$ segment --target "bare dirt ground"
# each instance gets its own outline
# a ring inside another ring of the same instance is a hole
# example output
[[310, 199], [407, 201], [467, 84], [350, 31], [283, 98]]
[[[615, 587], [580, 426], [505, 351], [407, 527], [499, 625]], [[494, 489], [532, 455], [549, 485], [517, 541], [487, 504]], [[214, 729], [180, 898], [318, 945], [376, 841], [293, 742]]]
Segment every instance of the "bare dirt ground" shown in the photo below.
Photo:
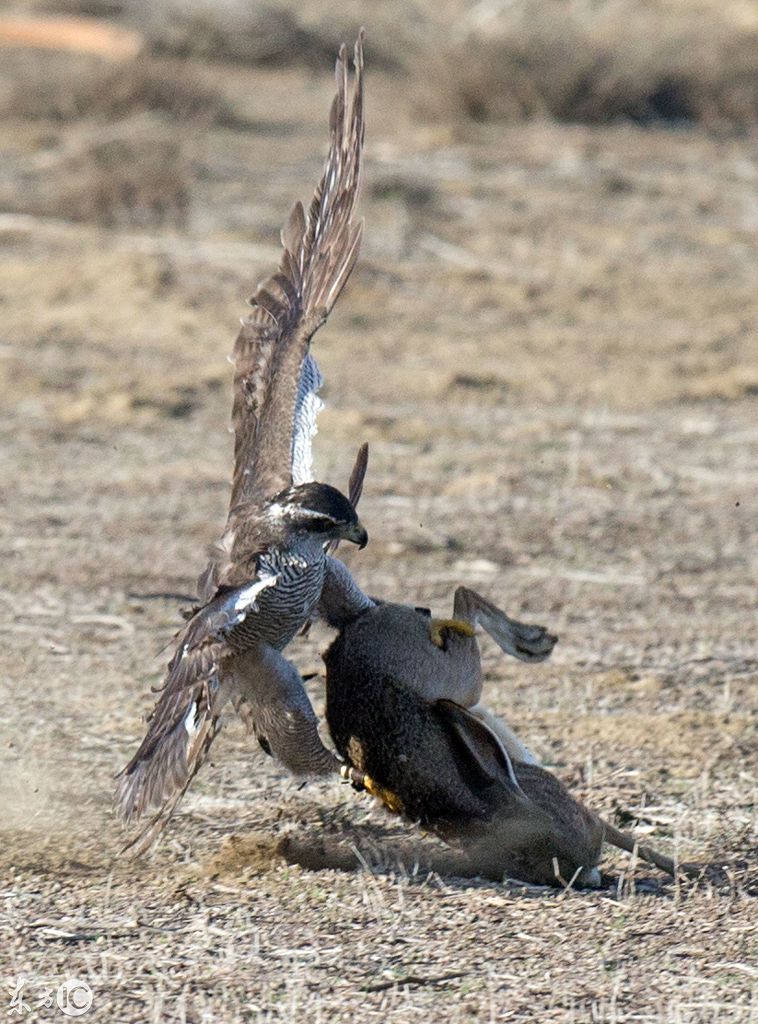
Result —
[[[143, 1021], [614, 1021], [740, 1024], [758, 1019], [756, 835], [756, 496], [758, 492], [758, 140], [755, 135], [540, 123], [457, 127], [418, 121], [404, 82], [386, 73], [370, 73], [365, 247], [356, 275], [315, 346], [329, 386], [316, 452], [320, 478], [342, 485], [360, 441], [373, 445], [362, 514], [373, 540], [350, 564], [370, 592], [447, 610], [457, 583], [472, 584], [517, 616], [545, 623], [562, 637], [550, 664], [519, 667], [485, 644], [488, 700], [582, 799], [665, 850], [712, 867], [698, 882], [676, 885], [609, 852], [602, 891], [550, 893], [448, 875], [436, 843], [416, 837], [390, 815], [334, 781], [302, 786], [279, 770], [231, 721], [156, 853], [137, 864], [114, 859], [124, 837], [110, 810], [112, 777], [133, 750], [183, 601], [224, 518], [230, 462], [228, 352], [251, 287], [276, 259], [277, 231], [294, 198], [308, 196], [320, 170], [331, 85], [327, 73], [206, 67], [237, 117], [186, 125], [173, 173], [190, 191], [166, 211], [104, 226], [86, 212], [76, 160], [105, 127], [9, 113], [0, 123], [2, 314], [2, 770], [0, 774], [0, 978], [9, 986], [26, 977], [27, 1019], [63, 1019], [37, 1002], [67, 975], [85, 979], [94, 991], [92, 1021]], [[316, 671], [327, 633], [316, 632], [292, 651], [303, 671]], [[363, 869], [339, 871], [320, 854], [325, 837], [342, 845], [348, 867], [360, 853]]]

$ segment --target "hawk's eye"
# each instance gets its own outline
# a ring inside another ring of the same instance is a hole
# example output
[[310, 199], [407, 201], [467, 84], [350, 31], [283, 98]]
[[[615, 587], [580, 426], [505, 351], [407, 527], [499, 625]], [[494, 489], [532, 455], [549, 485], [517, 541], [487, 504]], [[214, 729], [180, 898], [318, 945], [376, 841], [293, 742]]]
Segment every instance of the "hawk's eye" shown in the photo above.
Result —
[[307, 521], [307, 529], [316, 532], [327, 532], [333, 530], [337, 524], [329, 516], [314, 516]]

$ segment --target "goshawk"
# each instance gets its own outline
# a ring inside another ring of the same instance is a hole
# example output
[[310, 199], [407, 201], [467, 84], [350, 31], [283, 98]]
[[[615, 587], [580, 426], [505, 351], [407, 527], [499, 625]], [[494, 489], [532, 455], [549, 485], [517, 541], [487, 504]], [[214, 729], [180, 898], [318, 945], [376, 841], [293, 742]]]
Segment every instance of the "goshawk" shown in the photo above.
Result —
[[344, 566], [328, 552], [342, 539], [364, 546], [368, 537], [354, 510], [365, 470], [365, 449], [361, 451], [351, 483], [351, 500], [333, 487], [312, 481], [312, 439], [321, 402], [317, 394], [322, 380], [310, 350], [311, 338], [327, 317], [355, 265], [363, 226], [353, 218], [359, 189], [364, 127], [363, 58], [361, 37], [355, 47], [352, 81], [344, 45], [336, 65], [337, 91], [330, 117], [331, 143], [324, 173], [307, 211], [297, 202], [281, 234], [283, 249], [278, 271], [258, 287], [234, 347], [234, 473], [227, 526], [198, 582], [199, 603], [176, 638], [173, 656], [143, 741], [118, 778], [117, 805], [127, 822], [157, 808], [157, 815], [134, 843], [144, 850], [161, 831], [207, 755], [218, 729], [221, 708], [231, 700], [252, 726], [263, 747], [295, 773], [325, 773], [339, 767], [335, 757], [321, 743], [314, 714], [297, 670], [281, 653], [311, 616], [320, 612], [329, 618], [370, 605]]

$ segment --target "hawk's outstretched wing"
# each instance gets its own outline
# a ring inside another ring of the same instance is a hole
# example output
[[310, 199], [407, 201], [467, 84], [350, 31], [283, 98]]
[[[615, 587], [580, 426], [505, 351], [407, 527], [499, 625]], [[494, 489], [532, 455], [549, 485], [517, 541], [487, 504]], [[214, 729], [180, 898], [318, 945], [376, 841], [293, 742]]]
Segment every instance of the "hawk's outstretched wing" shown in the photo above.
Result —
[[351, 89], [346, 48], [342, 46], [336, 66], [337, 92], [330, 115], [331, 145], [324, 172], [307, 212], [298, 201], [280, 235], [284, 250], [277, 273], [261, 284], [251, 302], [254, 310], [243, 322], [233, 353], [235, 367], [233, 417], [235, 436], [235, 459], [230, 509], [248, 500], [266, 497], [311, 478], [311, 443], [321, 402], [316, 394], [322, 381], [315, 361], [309, 353], [310, 340], [330, 312], [354, 266], [360, 246], [362, 223], [352, 221], [359, 190], [364, 127], [363, 100], [363, 53], [361, 33], [355, 46], [354, 79]]
[[[355, 74], [351, 87], [346, 48], [342, 46], [337, 64], [337, 94], [331, 109], [331, 146], [323, 177], [307, 212], [297, 203], [282, 233], [283, 252], [278, 271], [258, 288], [234, 347], [234, 403], [235, 461], [228, 526], [198, 583], [199, 605], [176, 641], [176, 650], [142, 744], [120, 776], [117, 801], [127, 821], [157, 807], [157, 815], [136, 841], [138, 851], [146, 848], [161, 831], [205, 759], [219, 729], [221, 711], [228, 700], [249, 710], [262, 745], [296, 773], [333, 771], [335, 760], [318, 738], [317, 721], [296, 670], [280, 653], [301, 625], [310, 603], [309, 588], [327, 586], [329, 604], [354, 606], [365, 599], [344, 568], [331, 569], [332, 559], [310, 565], [280, 559], [280, 568], [270, 568], [260, 512], [268, 500], [291, 486], [311, 479], [311, 440], [316, 428], [321, 376], [308, 347], [313, 334], [326, 319], [355, 264], [363, 225], [354, 222], [364, 135], [362, 34], [355, 46]], [[351, 482], [351, 500], [358, 500], [367, 455], [362, 449]]]

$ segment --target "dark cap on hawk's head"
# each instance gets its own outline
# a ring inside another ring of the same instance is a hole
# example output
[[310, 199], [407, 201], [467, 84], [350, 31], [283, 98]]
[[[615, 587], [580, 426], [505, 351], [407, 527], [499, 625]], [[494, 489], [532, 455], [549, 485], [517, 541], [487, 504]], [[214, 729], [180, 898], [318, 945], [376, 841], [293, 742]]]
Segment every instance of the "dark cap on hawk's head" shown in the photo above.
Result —
[[330, 485], [313, 481], [309, 481], [286, 490], [273, 497], [266, 507], [266, 516], [274, 518], [287, 525], [290, 529], [303, 531], [309, 534], [322, 534], [325, 542], [331, 540], [348, 540], [363, 548], [368, 542], [368, 533], [358, 519], [355, 507], [343, 493]]

